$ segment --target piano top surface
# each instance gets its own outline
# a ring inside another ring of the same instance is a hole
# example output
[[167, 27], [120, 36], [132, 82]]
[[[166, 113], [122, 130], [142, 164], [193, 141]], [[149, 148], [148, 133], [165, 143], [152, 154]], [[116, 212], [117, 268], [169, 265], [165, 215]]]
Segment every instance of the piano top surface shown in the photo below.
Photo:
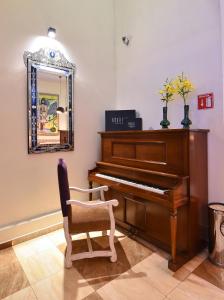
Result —
[[167, 133], [182, 132], [203, 132], [208, 133], [209, 131], [209, 129], [184, 129], [177, 128], [173, 129], [167, 129], [149, 130], [139, 130], [121, 131], [101, 131], [97, 133], [105, 135], [106, 134], [116, 134], [120, 135], [125, 133], [126, 134], [130, 134], [130, 135], [134, 133], [139, 134], [139, 133], [143, 134], [160, 133], [164, 133], [169, 134]]

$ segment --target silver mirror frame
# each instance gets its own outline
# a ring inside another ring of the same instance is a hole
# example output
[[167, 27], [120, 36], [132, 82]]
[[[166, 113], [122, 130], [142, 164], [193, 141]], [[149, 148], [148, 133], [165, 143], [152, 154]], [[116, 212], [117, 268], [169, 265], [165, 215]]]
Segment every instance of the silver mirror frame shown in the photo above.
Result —
[[[33, 53], [28, 51], [25, 51], [23, 56], [24, 62], [27, 68], [27, 116], [28, 138], [28, 153], [40, 153], [62, 151], [70, 151], [74, 150], [74, 122], [73, 103], [74, 99], [73, 92], [73, 85], [75, 72], [76, 68], [74, 64], [68, 61], [62, 53], [58, 50], [47, 48], [42, 48], [38, 51]], [[64, 144], [48, 144], [38, 145], [37, 142], [37, 75], [37, 70], [35, 66], [39, 66], [38, 65], [57, 69], [65, 72], [68, 79], [68, 110], [69, 122], [68, 139], [68, 143]]]

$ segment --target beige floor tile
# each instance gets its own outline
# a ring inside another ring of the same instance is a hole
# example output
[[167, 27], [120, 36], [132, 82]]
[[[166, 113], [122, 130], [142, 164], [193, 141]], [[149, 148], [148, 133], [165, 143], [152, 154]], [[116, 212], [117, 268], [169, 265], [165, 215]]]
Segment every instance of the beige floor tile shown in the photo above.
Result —
[[207, 252], [204, 252], [204, 251], [200, 253], [193, 258], [184, 265], [184, 266], [188, 271], [193, 272], [207, 257]]
[[224, 291], [224, 268], [222, 268], [213, 264], [213, 263], [208, 260], [210, 259], [206, 259], [201, 265], [194, 270], [193, 274], [207, 281], [216, 286]]
[[[117, 230], [115, 230], [115, 236], [120, 240], [126, 237], [125, 234], [124, 234]], [[102, 236], [102, 231], [98, 231], [94, 232], [90, 232], [90, 237], [92, 238]], [[110, 231], [111, 230], [107, 230], [107, 235], [109, 235]]]
[[24, 289], [23, 289], [3, 299], [4, 300], [35, 300], [37, 299], [31, 287], [29, 287]]
[[177, 287], [171, 294], [167, 296], [167, 299], [172, 300], [197, 300], [195, 299], [200, 300], [205, 300], [203, 299], [197, 298], [193, 298], [192, 295], [187, 292], [185, 292]]
[[25, 257], [30, 256], [37, 255], [41, 252], [51, 249], [55, 248], [55, 247], [49, 239], [45, 236], [43, 236], [27, 241], [13, 246], [14, 251], [15, 251], [17, 256], [20, 257]]
[[46, 234], [46, 237], [56, 246], [61, 245], [59, 244], [65, 243], [65, 241], [64, 230], [62, 229], [58, 229], [60, 230], [57, 230], [53, 232]]
[[[100, 245], [101, 248], [102, 246], [102, 249], [109, 249], [109, 236], [100, 236], [92, 238], [91, 237], [91, 241], [93, 241]], [[115, 244], [118, 240], [116, 236], [114, 238], [114, 242]]]
[[[65, 239], [64, 234], [64, 230], [62, 229], [60, 229], [45, 235], [55, 246], [57, 246], [66, 242]], [[72, 236], [72, 238], [73, 240], [86, 239], [86, 234], [84, 233], [80, 233], [82, 234], [77, 234]], [[120, 240], [126, 237], [124, 234], [116, 230], [115, 233], [115, 237], [118, 239], [116, 240]], [[95, 232], [91, 232], [90, 235], [91, 238], [102, 236], [102, 231], [99, 231]], [[107, 234], [109, 234], [109, 231], [107, 231]]]
[[94, 232], [90, 232], [90, 237], [92, 238], [102, 236], [102, 231], [98, 231]]
[[157, 248], [157, 250], [155, 252], [159, 255], [161, 256], [167, 260], [167, 265], [168, 263], [168, 261], [171, 257], [170, 253], [167, 252], [161, 249]]
[[[102, 233], [101, 231], [95, 232], [91, 232], [90, 235], [91, 239], [95, 239], [95, 240], [98, 244], [99, 241], [100, 246], [104, 249], [108, 247], [109, 243], [109, 236], [110, 232], [111, 231], [107, 230], [107, 236], [102, 237]], [[114, 241], [115, 243], [124, 239], [126, 236], [122, 233], [116, 230], [115, 233]], [[96, 239], [98, 238], [100, 238], [101, 239]]]
[[204, 280], [193, 274], [191, 274], [188, 278], [188, 279], [181, 283], [173, 292], [168, 295], [168, 299], [173, 300], [223, 300], [224, 298], [224, 291], [211, 284]]
[[[131, 267], [135, 265], [153, 253], [150, 250], [135, 241], [127, 237], [115, 243], [118, 259], [115, 263], [111, 263], [108, 257], [99, 257], [88, 259], [82, 260], [78, 260], [73, 262], [73, 266], [88, 282], [95, 290], [97, 290], [110, 281], [115, 279], [115, 278], [131, 269]], [[92, 244], [94, 250], [103, 250], [102, 244], [108, 246], [108, 237], [100, 236], [92, 239], [93, 243]], [[87, 251], [87, 245], [86, 240], [80, 240], [73, 242], [73, 253]], [[58, 247], [62, 253], [65, 251], [65, 244]]]
[[[61, 230], [58, 230], [54, 232], [52, 232], [46, 235], [47, 238], [56, 246], [60, 245], [61, 244], [66, 243], [66, 242], [64, 234], [64, 230], [63, 229], [59, 229]], [[76, 240], [79, 239], [81, 239], [86, 238], [86, 234], [85, 233], [81, 233], [81, 234], [74, 235], [72, 238]]]
[[133, 236], [130, 236], [130, 238], [134, 239], [134, 240], [143, 245], [151, 250], [151, 251], [156, 252], [160, 251], [160, 249], [148, 241], [145, 240], [135, 235], [131, 235]]
[[148, 280], [147, 275], [143, 273], [139, 274], [132, 272], [127, 272], [98, 290], [97, 293], [105, 300], [135, 300], [139, 299], [144, 300], [161, 300], [165, 298], [154, 286], [150, 284]]
[[0, 299], [4, 298], [12, 294], [16, 293], [16, 292], [29, 286], [30, 285], [27, 278], [12, 248], [12, 247], [8, 248], [0, 251]]
[[14, 252], [12, 247], [11, 247], [4, 249], [0, 250], [0, 269], [4, 268], [5, 267], [10, 263], [15, 263], [17, 262], [17, 258]]
[[[115, 235], [119, 240], [124, 238], [127, 236], [121, 232], [117, 230], [115, 230]], [[109, 235], [109, 230], [108, 233]]]
[[191, 273], [190, 271], [183, 266], [181, 268], [176, 271], [173, 275], [173, 277], [181, 281], [184, 281]]
[[97, 292], [93, 292], [95, 293], [92, 293], [86, 297], [81, 300], [103, 300], [103, 299]]
[[[31, 284], [43, 279], [47, 277], [64, 269], [64, 257], [62, 253], [55, 247], [51, 247], [49, 248], [41, 251], [37, 254], [30, 255], [26, 256], [15, 248], [15, 251], [19, 261], [28, 279]], [[24, 248], [23, 251], [25, 250]]]
[[88, 285], [88, 284], [74, 268], [70, 269], [65, 269], [51, 276], [44, 280], [38, 282], [32, 286], [36, 295], [38, 300], [80, 300], [93, 293], [94, 292], [93, 288]]
[[167, 264], [167, 260], [159, 255], [155, 253], [152, 254], [152, 255], [142, 261], [132, 268], [134, 272], [144, 272], [146, 275], [149, 283], [157, 289], [164, 295], [166, 295], [174, 289], [180, 282], [179, 280], [173, 277], [173, 272], [169, 270]]

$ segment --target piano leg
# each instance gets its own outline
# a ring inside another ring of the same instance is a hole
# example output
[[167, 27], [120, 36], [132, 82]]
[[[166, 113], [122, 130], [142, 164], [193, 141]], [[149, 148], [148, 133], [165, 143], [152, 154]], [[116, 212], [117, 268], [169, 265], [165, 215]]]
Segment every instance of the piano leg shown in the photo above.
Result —
[[169, 266], [171, 269], [175, 268], [176, 262], [176, 252], [177, 244], [176, 240], [177, 234], [177, 211], [176, 209], [170, 212], [170, 220], [171, 238], [171, 261], [169, 261]]
[[177, 209], [173, 209], [175, 210], [170, 211], [170, 221], [171, 241], [171, 258], [168, 263], [168, 265], [169, 269], [175, 272], [176, 271], [188, 261], [189, 261], [190, 258], [187, 252], [183, 253], [177, 253]]

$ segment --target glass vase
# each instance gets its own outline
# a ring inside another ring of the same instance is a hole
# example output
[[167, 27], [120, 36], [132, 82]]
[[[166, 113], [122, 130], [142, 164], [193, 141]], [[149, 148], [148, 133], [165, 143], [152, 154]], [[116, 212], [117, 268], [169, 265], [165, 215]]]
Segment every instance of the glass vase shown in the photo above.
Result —
[[189, 118], [189, 105], [184, 105], [184, 118], [181, 122], [181, 123], [183, 126], [183, 128], [189, 128], [192, 123], [190, 119]]
[[168, 127], [170, 124], [169, 120], [167, 118], [167, 112], [168, 108], [166, 107], [167, 106], [163, 107], [163, 119], [160, 123], [160, 124], [162, 127], [163, 128], [168, 128]]

